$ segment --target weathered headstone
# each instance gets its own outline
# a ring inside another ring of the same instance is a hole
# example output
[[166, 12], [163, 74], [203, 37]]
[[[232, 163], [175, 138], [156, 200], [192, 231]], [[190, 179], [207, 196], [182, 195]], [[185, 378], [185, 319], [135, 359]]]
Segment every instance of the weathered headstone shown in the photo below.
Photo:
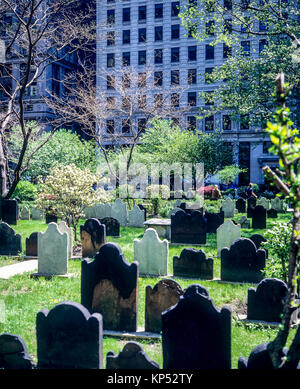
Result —
[[112, 206], [108, 203], [104, 204], [98, 204], [94, 206], [93, 213], [95, 218], [102, 219], [108, 217], [112, 217]]
[[162, 331], [163, 365], [163, 369], [231, 369], [231, 309], [224, 307], [219, 311], [215, 306], [206, 289], [200, 285], [191, 285], [180, 298], [178, 304], [162, 313]]
[[149, 284], [146, 288], [145, 318], [145, 331], [148, 332], [161, 333], [161, 314], [172, 306], [176, 305], [180, 297], [183, 293], [183, 291], [180, 286], [176, 281], [169, 279], [162, 279], [152, 288]]
[[202, 250], [198, 250], [191, 248], [186, 248], [181, 251], [180, 257], [176, 256], [173, 257], [173, 272], [174, 276], [178, 276], [182, 277], [202, 279], [213, 279], [213, 258], [206, 258], [206, 253]]
[[177, 211], [181, 211], [182, 209], [178, 207], [176, 207], [172, 209], [169, 213], [169, 218], [171, 218], [171, 216], [175, 214]]
[[143, 228], [144, 227], [145, 215], [144, 211], [140, 209], [137, 205], [135, 205], [132, 210], [129, 210], [128, 215], [128, 225], [132, 227], [139, 227]]
[[222, 202], [222, 205], [221, 210], [224, 211], [224, 216], [225, 218], [229, 218], [234, 217], [234, 212], [235, 206], [234, 202], [231, 198], [227, 198], [226, 200]]
[[283, 212], [283, 201], [278, 197], [273, 198], [275, 199], [271, 199], [271, 208], [275, 209], [278, 213]]
[[137, 204], [137, 205], [140, 209], [144, 211], [144, 217], [146, 221], [147, 218], [147, 211], [146, 207], [141, 204]]
[[82, 261], [81, 284], [81, 303], [91, 312], [98, 312], [102, 314], [103, 318], [103, 330], [126, 331], [130, 331], [135, 332], [137, 328], [138, 284], [138, 278], [139, 274], [138, 270], [139, 264], [136, 262], [129, 264], [125, 259], [119, 246], [113, 243], [107, 243], [101, 247], [93, 261], [86, 259]]
[[242, 198], [238, 198], [235, 204], [236, 208], [238, 211], [238, 213], [245, 213], [246, 211], [246, 201]]
[[186, 213], [186, 212], [182, 210], [177, 212], [171, 216], [171, 243], [192, 244], [206, 244], [206, 240], [207, 222], [205, 218], [200, 211], [194, 211], [190, 214]]
[[112, 217], [118, 220], [120, 224], [120, 226], [125, 227], [127, 224], [127, 207], [125, 203], [123, 203], [121, 199], [117, 198], [114, 204], [112, 205], [111, 210], [111, 217]]
[[261, 205], [257, 205], [252, 211], [252, 228], [255, 229], [265, 229], [266, 227], [266, 209]]
[[73, 250], [73, 231], [71, 227], [69, 227], [65, 221], [61, 221], [59, 225], [58, 224], [58, 228], [62, 234], [63, 233], [66, 232], [68, 236], [68, 259], [72, 258]]
[[228, 247], [229, 248], [233, 242], [237, 239], [241, 237], [241, 229], [240, 225], [235, 225], [235, 223], [231, 220], [226, 220], [217, 230], [217, 256], [220, 257], [221, 251], [224, 247]]
[[256, 199], [254, 197], [250, 197], [247, 201], [247, 217], [250, 218], [252, 217], [252, 214], [253, 210], [256, 205]]
[[266, 254], [265, 250], [259, 249], [257, 250], [255, 245], [249, 238], [239, 238], [228, 248], [226, 247], [221, 250], [221, 280], [225, 281], [259, 283], [263, 278], [263, 274], [262, 272], [265, 267], [266, 258]]
[[36, 208], [32, 208], [32, 220], [42, 220], [44, 219], [44, 215], [43, 211], [40, 210]]
[[169, 243], [165, 238], [162, 242], [159, 238], [157, 233], [154, 229], [150, 228], [146, 230], [142, 239], [134, 239], [134, 260], [139, 263], [139, 267], [140, 275], [147, 275], [164, 276], [168, 274], [168, 261]]
[[207, 233], [216, 233], [218, 227], [224, 223], [224, 211], [220, 211], [219, 213], [215, 213], [205, 212], [205, 217], [207, 221]]
[[55, 223], [57, 223], [58, 219], [56, 215], [46, 213], [45, 220], [46, 218], [46, 224]]
[[267, 213], [267, 217], [270, 218], [276, 218], [278, 217], [278, 213], [277, 210], [276, 210], [272, 208], [268, 210]]
[[26, 256], [29, 257], [37, 257], [38, 255], [38, 232], [33, 232], [28, 239], [27, 237], [26, 240]]
[[99, 250], [106, 242], [106, 232], [105, 225], [101, 224], [99, 220], [95, 218], [92, 218], [87, 220], [83, 226], [80, 226], [80, 232], [82, 248], [82, 258], [90, 258], [94, 257]]
[[240, 223], [241, 228], [244, 228], [249, 229], [250, 227], [250, 221], [245, 215], [241, 217], [238, 221], [239, 225]]
[[258, 234], [253, 234], [249, 239], [255, 244], [256, 248], [256, 249], [260, 249], [260, 248], [264, 249], [263, 245], [262, 247], [262, 242], [267, 242], [266, 237], [265, 239], [262, 235]]
[[25, 206], [25, 207], [22, 208], [20, 212], [20, 219], [23, 220], [30, 220], [30, 212], [29, 208]]
[[107, 218], [100, 219], [101, 224], [105, 225], [106, 231], [106, 236], [119, 237], [120, 237], [120, 224], [118, 220], [111, 217], [105, 217]]
[[155, 362], [150, 359], [144, 351], [140, 344], [136, 342], [132, 341], [126, 344], [121, 352], [117, 356], [114, 352], [110, 351], [107, 353], [106, 362], [106, 369], [159, 369], [159, 365]]
[[258, 285], [256, 290], [252, 287], [248, 289], [247, 315], [247, 319], [252, 320], [259, 320], [269, 322], [281, 322], [281, 315], [283, 312], [283, 308], [284, 300], [287, 294], [288, 289], [286, 284], [281, 280], [274, 278], [266, 278], [261, 281]]
[[266, 199], [265, 197], [261, 197], [261, 198], [257, 200], [256, 205], [260, 205], [264, 207], [267, 210], [271, 209], [270, 208], [270, 200]]
[[36, 322], [38, 369], [99, 369], [103, 367], [102, 348], [102, 339], [103, 335], [102, 322], [102, 317], [98, 313], [91, 315], [86, 308], [75, 302], [67, 301], [56, 305], [51, 311], [45, 309], [37, 313]]
[[4, 222], [0, 222], [0, 255], [17, 255], [22, 251], [21, 240], [21, 236], [20, 234], [16, 234], [15, 230], [6, 223]]
[[7, 333], [2, 333], [0, 336], [0, 369], [34, 369], [34, 364], [32, 361], [25, 343], [21, 337], [19, 336]]
[[10, 225], [17, 225], [18, 215], [18, 204], [16, 200], [9, 200], [3, 199], [1, 200], [2, 210], [2, 221]]
[[158, 234], [159, 238], [165, 238], [169, 240], [171, 239], [171, 220], [169, 219], [165, 219], [153, 218], [144, 222], [145, 230], [149, 228], [151, 228], [155, 229]]

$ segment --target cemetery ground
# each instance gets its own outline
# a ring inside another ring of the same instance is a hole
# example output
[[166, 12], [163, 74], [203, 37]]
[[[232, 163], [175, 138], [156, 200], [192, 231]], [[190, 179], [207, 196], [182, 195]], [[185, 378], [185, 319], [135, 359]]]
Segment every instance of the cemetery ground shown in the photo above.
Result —
[[[216, 280], [210, 281], [204, 281], [197, 279], [185, 279], [173, 276], [173, 259], [175, 255], [179, 256], [184, 247], [193, 247], [204, 250], [207, 257], [214, 257], [214, 279], [220, 279], [220, 258], [217, 258], [217, 251], [216, 234], [207, 234], [207, 245], [199, 247], [191, 245], [182, 246], [173, 244], [169, 246], [168, 272], [167, 277], [139, 278], [138, 293], [138, 330], [144, 330], [145, 316], [145, 290], [147, 285], [153, 286], [162, 278], [171, 278], [178, 282], [183, 289], [193, 284], [200, 284], [206, 287], [216, 307], [220, 309], [225, 305], [230, 307], [232, 311], [232, 368], [236, 370], [238, 358], [242, 356], [248, 357], [254, 346], [273, 340], [277, 332], [277, 328], [260, 324], [248, 323], [239, 319], [247, 314], [247, 296], [248, 288], [254, 284], [230, 283], [223, 283]], [[36, 342], [36, 315], [42, 309], [51, 309], [58, 303], [68, 300], [80, 303], [81, 279], [81, 258], [69, 260], [68, 271], [72, 276], [68, 278], [60, 277], [54, 277], [50, 280], [42, 277], [35, 279], [30, 278], [30, 273], [15, 276], [7, 280], [0, 279], [0, 298], [5, 304], [5, 322], [0, 324], [0, 333], [6, 332], [19, 335], [23, 338], [34, 361], [36, 362], [37, 347]], [[34, 231], [46, 231], [48, 225], [43, 221], [30, 221], [20, 220], [14, 228], [17, 233], [21, 234], [23, 252], [19, 258], [0, 256], [0, 267], [22, 261], [25, 251], [25, 240]], [[141, 239], [144, 234], [144, 228], [121, 227], [120, 238], [107, 237], [107, 242], [115, 242], [120, 246], [127, 261], [131, 264], [134, 255], [133, 242], [135, 238]], [[158, 363], [162, 369], [163, 361], [161, 340], [157, 339], [145, 340], [137, 339], [149, 357]], [[122, 350], [128, 339], [104, 336], [103, 345], [103, 351], [104, 367], [107, 352], [111, 350], [117, 353]], [[290, 214], [279, 214], [277, 219], [267, 219], [267, 229], [272, 227], [274, 223], [287, 222], [292, 218]], [[255, 229], [241, 229], [241, 237], [249, 237], [255, 233], [263, 234], [264, 230]], [[233, 219], [237, 222], [243, 214], [236, 214]], [[290, 339], [294, 336], [296, 330], [291, 330]], [[85, 220], [81, 220], [80, 224], [84, 224]]]

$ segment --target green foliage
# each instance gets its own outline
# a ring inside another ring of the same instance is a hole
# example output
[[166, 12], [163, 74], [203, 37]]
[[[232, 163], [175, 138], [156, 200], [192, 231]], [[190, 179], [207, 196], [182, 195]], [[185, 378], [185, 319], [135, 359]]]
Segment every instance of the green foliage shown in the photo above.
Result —
[[239, 174], [247, 171], [249, 169], [243, 169], [238, 166], [234, 165], [229, 165], [221, 169], [217, 174], [218, 178], [220, 179], [221, 183], [225, 184], [229, 184], [229, 183], [234, 181]]
[[33, 201], [35, 200], [38, 193], [38, 186], [31, 183], [31, 182], [24, 180], [20, 180], [13, 194], [13, 198], [19, 198], [20, 202], [29, 201]]
[[219, 213], [220, 209], [222, 205], [222, 200], [220, 199], [216, 200], [205, 200], [204, 203], [204, 207], [206, 211], [214, 213]]

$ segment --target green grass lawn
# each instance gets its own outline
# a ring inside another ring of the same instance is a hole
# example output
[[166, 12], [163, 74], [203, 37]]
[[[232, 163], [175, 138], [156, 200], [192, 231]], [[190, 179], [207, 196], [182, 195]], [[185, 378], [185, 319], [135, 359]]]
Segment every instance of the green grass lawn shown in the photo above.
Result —
[[[31, 279], [29, 274], [19, 275], [6, 280], [0, 280], [0, 300], [4, 300], [6, 309], [6, 319], [4, 323], [0, 323], [0, 333], [7, 332], [20, 335], [24, 340], [32, 357], [36, 362], [36, 345], [35, 322], [38, 311], [45, 308], [52, 309], [57, 303], [69, 300], [80, 303], [80, 290], [81, 260], [69, 260], [69, 271], [73, 276], [69, 278], [54, 277], [51, 281], [43, 278]], [[272, 340], [278, 331], [274, 328], [244, 323], [237, 319], [237, 315], [246, 311], [247, 293], [250, 284], [237, 284], [221, 283], [217, 281], [205, 281], [194, 279], [184, 279], [174, 278], [185, 290], [189, 285], [197, 283], [206, 287], [216, 307], [220, 308], [225, 305], [231, 307], [233, 313], [232, 324], [232, 368], [236, 369], [239, 356], [248, 356], [255, 345]], [[116, 242], [121, 248], [128, 262], [133, 262], [133, 238], [142, 238], [144, 229], [125, 227], [121, 227], [120, 238], [107, 238], [108, 241]], [[145, 289], [148, 284], [154, 286], [160, 278], [139, 278], [138, 327], [144, 328], [145, 302]], [[22, 234], [22, 247], [25, 252], [25, 240], [33, 231], [45, 231], [47, 226], [43, 221], [19, 221], [17, 226], [13, 226], [16, 232]], [[220, 261], [216, 256], [216, 234], [209, 234], [206, 245], [202, 247], [207, 255], [214, 257], [214, 278], [220, 278]], [[162, 349], [160, 341], [139, 341], [148, 355], [162, 366]], [[127, 341], [104, 337], [103, 346], [104, 365], [107, 352], [111, 350], [118, 354]], [[169, 277], [173, 278], [172, 259], [174, 255], [179, 255], [184, 246], [171, 245], [169, 249]], [[272, 228], [273, 223], [286, 222], [292, 217], [288, 214], [281, 214], [278, 219], [268, 219], [266, 228]], [[0, 257], [0, 267], [17, 261], [10, 257]], [[242, 229], [242, 236], [249, 237], [254, 233], [262, 233], [262, 230]], [[234, 219], [238, 220], [241, 215], [236, 215]]]

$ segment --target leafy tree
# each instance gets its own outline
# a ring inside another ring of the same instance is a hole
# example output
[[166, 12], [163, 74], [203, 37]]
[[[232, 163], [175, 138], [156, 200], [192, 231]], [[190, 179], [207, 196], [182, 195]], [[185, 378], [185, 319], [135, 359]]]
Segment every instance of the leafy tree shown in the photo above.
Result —
[[226, 166], [217, 173], [217, 175], [220, 180], [223, 184], [228, 184], [231, 182], [233, 182], [240, 173], [248, 171], [246, 170], [248, 169], [243, 169], [238, 166], [233, 165], [230, 165]]

